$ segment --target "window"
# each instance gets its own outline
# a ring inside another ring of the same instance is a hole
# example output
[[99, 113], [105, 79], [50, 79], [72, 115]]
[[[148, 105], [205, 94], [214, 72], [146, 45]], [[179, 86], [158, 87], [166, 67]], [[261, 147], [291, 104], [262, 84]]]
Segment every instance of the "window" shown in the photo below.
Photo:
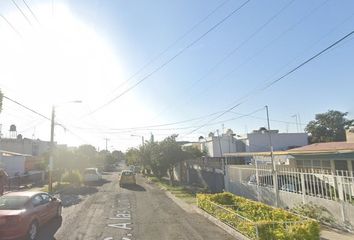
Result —
[[322, 160], [322, 167], [325, 168], [331, 168], [330, 160]]
[[125, 176], [129, 176], [133, 175], [133, 172], [129, 171], [122, 172], [122, 175]]
[[313, 160], [312, 163], [314, 168], [320, 168], [321, 166], [321, 161], [319, 160]]
[[47, 194], [42, 194], [41, 196], [43, 200], [42, 199], [42, 203], [47, 203], [51, 201], [51, 197]]
[[25, 207], [25, 203], [29, 200], [29, 198], [25, 196], [5, 196], [7, 195], [0, 197], [0, 210], [19, 210], [24, 208]]
[[32, 198], [32, 202], [33, 206], [37, 206], [41, 204], [43, 200], [41, 196], [40, 195], [36, 195]]
[[304, 160], [303, 163], [304, 168], [305, 167], [310, 167], [308, 168], [312, 167], [312, 165], [311, 160]]

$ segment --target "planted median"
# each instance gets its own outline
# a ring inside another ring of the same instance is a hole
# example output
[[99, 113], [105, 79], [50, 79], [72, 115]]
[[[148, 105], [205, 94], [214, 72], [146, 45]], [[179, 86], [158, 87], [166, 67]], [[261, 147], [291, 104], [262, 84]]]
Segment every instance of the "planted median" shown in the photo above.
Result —
[[221, 193], [219, 194], [197, 194], [197, 201], [198, 207], [235, 229], [250, 239], [269, 240], [314, 240], [319, 239], [319, 224], [314, 220], [297, 215], [284, 210], [271, 207], [262, 203], [253, 201], [240, 197], [234, 195], [230, 193]]

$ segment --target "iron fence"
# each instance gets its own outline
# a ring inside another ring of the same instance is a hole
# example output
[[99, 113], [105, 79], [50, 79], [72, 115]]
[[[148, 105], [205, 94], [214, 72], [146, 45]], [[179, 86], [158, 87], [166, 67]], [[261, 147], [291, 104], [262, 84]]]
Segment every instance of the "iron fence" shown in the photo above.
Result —
[[270, 188], [274, 188], [274, 179], [277, 179], [277, 184], [279, 191], [288, 192], [327, 199], [336, 201], [340, 200], [352, 203], [354, 202], [354, 173], [351, 171], [342, 171], [338, 170], [334, 172], [328, 170], [308, 169], [301, 169], [289, 168], [281, 166], [277, 166], [275, 173], [277, 178], [273, 178], [273, 174], [270, 166], [266, 165], [262, 165], [260, 166], [229, 166], [229, 172], [228, 174], [230, 182], [240, 182], [242, 183]]

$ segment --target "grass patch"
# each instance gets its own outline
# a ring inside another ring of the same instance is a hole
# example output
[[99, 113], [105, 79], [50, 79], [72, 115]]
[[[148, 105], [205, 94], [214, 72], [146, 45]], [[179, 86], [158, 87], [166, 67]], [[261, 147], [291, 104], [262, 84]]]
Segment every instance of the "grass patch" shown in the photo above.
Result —
[[175, 196], [178, 198], [182, 199], [184, 201], [189, 204], [196, 204], [196, 194], [199, 193], [206, 192], [206, 189], [198, 187], [192, 186], [182, 185], [178, 184], [174, 185], [170, 185], [170, 182], [166, 179], [159, 179], [155, 177], [151, 176], [152, 177], [148, 177], [149, 180], [159, 186], [159, 187], [164, 189], [170, 192]]

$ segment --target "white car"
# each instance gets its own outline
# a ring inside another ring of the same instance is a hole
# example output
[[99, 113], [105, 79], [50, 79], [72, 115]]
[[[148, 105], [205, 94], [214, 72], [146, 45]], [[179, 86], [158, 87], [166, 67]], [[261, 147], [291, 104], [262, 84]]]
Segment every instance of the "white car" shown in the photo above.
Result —
[[99, 172], [97, 168], [86, 168], [84, 172], [83, 177], [84, 182], [93, 182], [100, 181], [102, 180], [102, 176]]

